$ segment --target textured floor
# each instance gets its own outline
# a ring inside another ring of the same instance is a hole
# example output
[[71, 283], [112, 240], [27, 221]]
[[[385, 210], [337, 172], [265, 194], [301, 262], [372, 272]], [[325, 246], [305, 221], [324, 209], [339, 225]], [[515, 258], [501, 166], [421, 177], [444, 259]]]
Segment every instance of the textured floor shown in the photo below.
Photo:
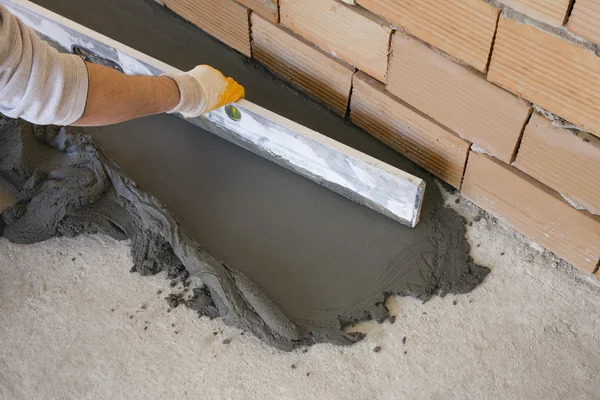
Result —
[[[290, 353], [279, 352], [217, 320], [197, 319], [192, 311], [180, 307], [169, 312], [163, 296], [180, 290], [178, 286], [171, 288], [164, 276], [142, 277], [128, 272], [131, 264], [128, 245], [103, 237], [84, 236], [73, 239], [57, 239], [31, 246], [17, 246], [0, 239], [0, 399], [280, 399], [392, 399], [411, 398], [596, 399], [600, 386], [597, 376], [600, 369], [600, 289], [594, 280], [579, 273], [492, 219], [484, 218], [474, 222], [468, 234], [476, 261], [494, 268], [484, 283], [470, 295], [436, 298], [424, 304], [410, 298], [392, 298], [387, 305], [397, 317], [395, 324], [367, 324], [357, 328], [370, 333], [365, 341], [348, 348], [320, 345]], [[457, 207], [471, 219], [478, 211], [463, 200]]]

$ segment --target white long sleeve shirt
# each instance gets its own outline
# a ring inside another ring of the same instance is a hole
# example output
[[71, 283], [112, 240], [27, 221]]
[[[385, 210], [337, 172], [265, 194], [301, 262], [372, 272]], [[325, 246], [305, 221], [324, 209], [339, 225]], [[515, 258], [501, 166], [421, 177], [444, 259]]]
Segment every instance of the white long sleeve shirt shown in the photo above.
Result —
[[0, 5], [0, 113], [13, 118], [22, 118], [30, 122], [42, 125], [46, 124], [67, 125], [74, 123], [82, 116], [86, 103], [89, 79], [86, 64], [79, 56], [61, 53], [39, 38], [35, 32], [12, 14], [4, 7]]

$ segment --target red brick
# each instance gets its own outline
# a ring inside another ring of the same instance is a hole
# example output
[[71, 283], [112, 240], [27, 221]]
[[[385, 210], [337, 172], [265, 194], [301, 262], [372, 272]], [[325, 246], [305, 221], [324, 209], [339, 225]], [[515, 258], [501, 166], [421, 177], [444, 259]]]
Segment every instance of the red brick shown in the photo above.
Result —
[[600, 219], [587, 212], [579, 211], [572, 207], [554, 191], [518, 170], [486, 155], [471, 152], [468, 162], [461, 192], [466, 197], [482, 208], [578, 268], [588, 273], [594, 272], [600, 259]]
[[388, 75], [387, 90], [473, 143], [481, 147], [503, 161], [510, 162], [522, 130], [531, 108], [522, 100], [487, 81], [485, 77], [465, 67], [455, 63], [414, 39], [397, 32], [392, 39], [392, 53]]
[[295, 86], [322, 100], [340, 115], [345, 115], [348, 103], [354, 69], [348, 65], [330, 56], [309, 43], [290, 32], [271, 23], [253, 13], [251, 17], [254, 58], [265, 65], [271, 70], [290, 82]]
[[593, 42], [600, 44], [600, 0], [577, 0], [574, 5], [573, 10], [569, 19], [567, 27], [569, 30]]
[[383, 84], [376, 81], [360, 71], [355, 75], [351, 103], [351, 121], [414, 162], [425, 168], [455, 187], [459, 187], [463, 173], [470, 144], [436, 123], [385, 91]]
[[572, 0], [502, 0], [502, 3], [512, 8], [517, 11], [525, 14], [533, 18], [554, 26], [561, 26], [565, 21], [566, 15]]
[[262, 17], [270, 21], [274, 22], [278, 22], [279, 18], [278, 7], [278, 0], [236, 0], [240, 3], [255, 12]]
[[500, 10], [480, 0], [358, 0], [359, 4], [411, 34], [436, 47], [483, 72], [486, 70], [497, 21]]
[[550, 121], [535, 113], [526, 128], [515, 164], [521, 170], [575, 202], [596, 214], [600, 215], [600, 147], [599, 140], [586, 140], [563, 129], [553, 127]]
[[247, 56], [251, 56], [249, 14], [249, 10], [245, 7], [231, 0], [163, 0], [165, 5], [170, 9], [185, 19], [194, 24], [207, 33]]
[[561, 38], [528, 25], [523, 25], [511, 20], [502, 18], [500, 21], [488, 76], [489, 80], [535, 103], [557, 115], [598, 135], [600, 134], [600, 102], [598, 96], [600, 92], [600, 58], [593, 52]]
[[387, 68], [390, 36], [393, 29], [384, 21], [356, 6], [349, 6], [339, 1], [333, 0], [280, 0], [280, 19], [282, 24], [334, 56], [354, 66], [375, 78], [381, 81], [385, 80]]

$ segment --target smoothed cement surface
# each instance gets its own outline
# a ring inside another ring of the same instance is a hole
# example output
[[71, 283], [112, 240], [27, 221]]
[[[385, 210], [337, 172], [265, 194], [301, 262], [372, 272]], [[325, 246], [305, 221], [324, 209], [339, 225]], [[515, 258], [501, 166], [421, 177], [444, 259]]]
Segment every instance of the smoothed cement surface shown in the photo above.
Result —
[[169, 116], [159, 116], [106, 128], [87, 129], [110, 157], [134, 179], [141, 189], [157, 196], [197, 242], [212, 255], [250, 278], [296, 323], [335, 329], [339, 320], [350, 321], [364, 317], [383, 318], [386, 314], [382, 304], [386, 293], [410, 294], [426, 299], [437, 290], [457, 292], [471, 290], [483, 276], [479, 267], [472, 276], [464, 232], [464, 220], [450, 210], [442, 209], [439, 191], [431, 179], [421, 222], [416, 228], [408, 228], [367, 208], [351, 202], [328, 190], [180, 120]]
[[[151, 3], [133, 0], [121, 2], [39, 2], [43, 5], [56, 4], [58, 12], [179, 67], [183, 60], [212, 64], [246, 84], [249, 99], [427, 180], [428, 188], [419, 226], [412, 230], [172, 116], [158, 116], [104, 128], [86, 129], [93, 141], [76, 129], [41, 128], [5, 119], [1, 130], [0, 171], [18, 191], [19, 205], [4, 212], [4, 235], [15, 242], [30, 243], [58, 235], [98, 232], [132, 240], [135, 270], [143, 274], [186, 270], [207, 284], [201, 314], [212, 315], [215, 309], [228, 322], [250, 331], [270, 344], [287, 349], [316, 342], [352, 343], [362, 335], [344, 333], [340, 328], [349, 321], [386, 318], [385, 296], [394, 293], [426, 299], [437, 293], [462, 293], [472, 290], [489, 271], [471, 262], [463, 218], [442, 206], [443, 200], [431, 176], [400, 156], [317, 105], [294, 93], [262, 70]], [[110, 19], [111, 25], [94, 25]], [[149, 44], [159, 55], [145, 49]]]
[[426, 200], [420, 225], [410, 229], [387, 218], [174, 117], [159, 116], [101, 129], [88, 129], [104, 151], [99, 150], [92, 137], [75, 128], [39, 127], [20, 120], [0, 119], [0, 174], [15, 190], [17, 203], [2, 212], [2, 235], [17, 243], [33, 243], [57, 236], [73, 236], [83, 233], [104, 233], [118, 239], [131, 238], [134, 270], [144, 275], [167, 271], [174, 276], [186, 272], [207, 286], [198, 286], [194, 306], [201, 315], [223, 317], [226, 322], [251, 332], [270, 344], [285, 349], [324, 341], [346, 345], [362, 338], [362, 334], [343, 332], [344, 324], [367, 319], [383, 320], [389, 316], [384, 304], [388, 294], [410, 295], [425, 300], [437, 293], [465, 293], [475, 288], [490, 270], [473, 263], [465, 237], [465, 220], [455, 212], [442, 206], [442, 196], [430, 177], [424, 174], [433, 189]]

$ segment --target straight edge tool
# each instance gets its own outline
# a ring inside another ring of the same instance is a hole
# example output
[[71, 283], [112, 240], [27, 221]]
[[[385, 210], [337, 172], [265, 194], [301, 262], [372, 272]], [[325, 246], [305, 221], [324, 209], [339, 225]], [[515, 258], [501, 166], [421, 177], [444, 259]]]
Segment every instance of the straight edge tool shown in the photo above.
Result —
[[[245, 99], [234, 104], [223, 107], [204, 116], [185, 120], [319, 184], [355, 202], [370, 208], [409, 227], [414, 227], [418, 224], [426, 183], [419, 178], [405, 172], [254, 104]], [[179, 70], [26, 0], [0, 0], [9, 10], [44, 38], [73, 53], [78, 54], [91, 61], [105, 64], [131, 75], [159, 75], [165, 73], [179, 73]]]

